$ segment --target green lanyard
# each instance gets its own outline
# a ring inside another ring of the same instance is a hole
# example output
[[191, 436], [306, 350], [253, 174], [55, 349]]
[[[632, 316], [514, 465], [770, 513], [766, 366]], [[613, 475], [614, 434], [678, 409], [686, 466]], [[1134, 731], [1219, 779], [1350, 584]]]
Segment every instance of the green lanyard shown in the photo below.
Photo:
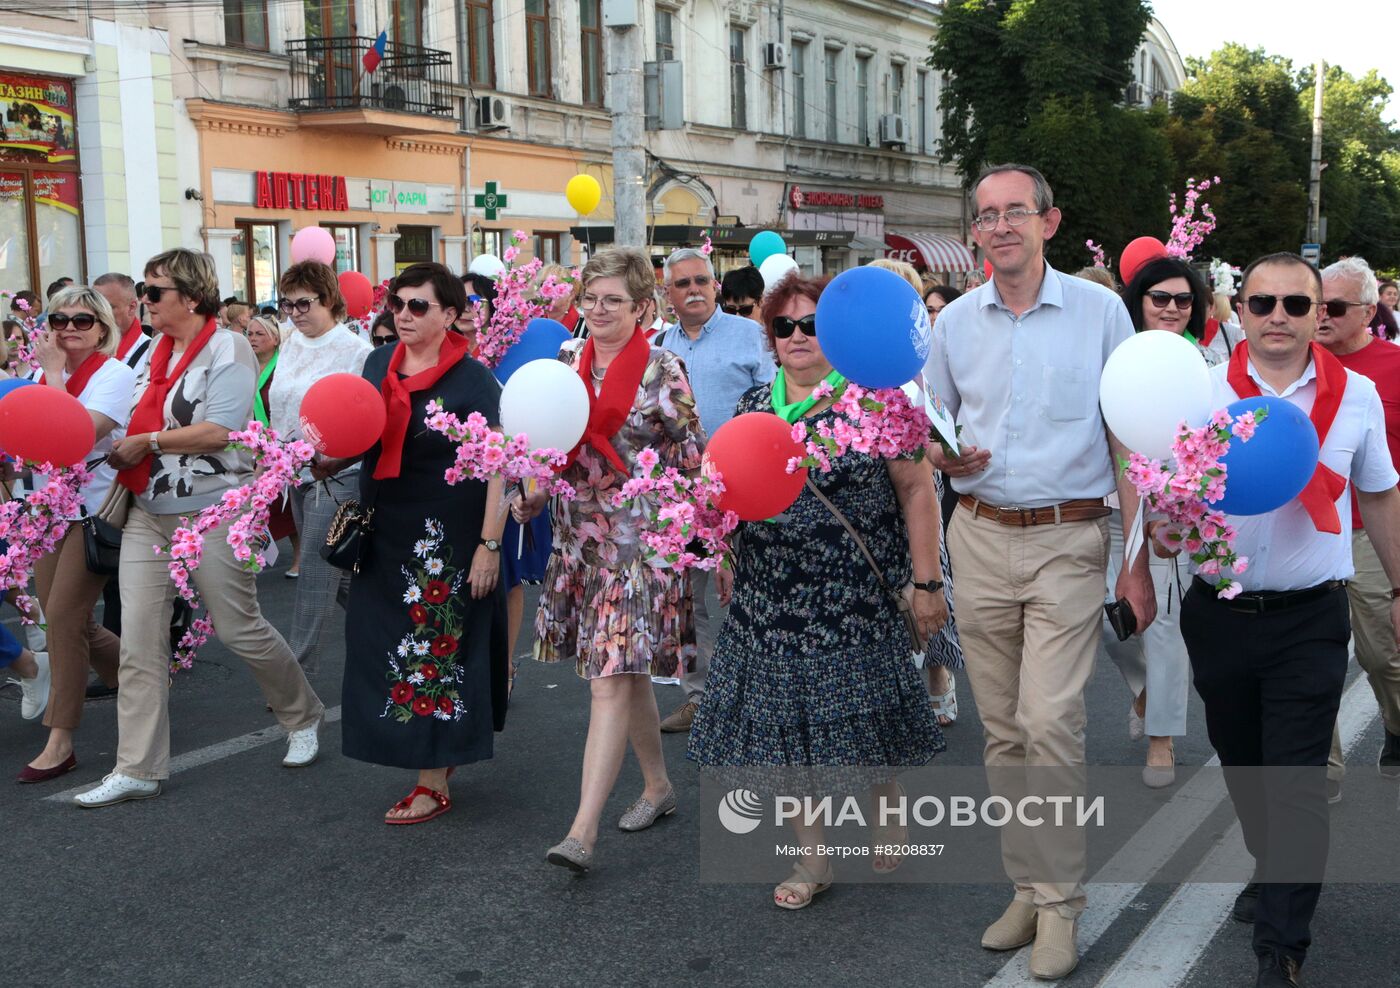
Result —
[[[790, 424], [794, 423], [815, 405], [818, 400], [815, 391], [802, 400], [790, 403], [786, 401], [787, 391], [785, 369], [779, 367], [771, 388], [771, 403], [774, 413]], [[834, 389], [839, 388], [845, 382], [845, 378], [837, 371], [833, 369], [823, 380]]]
[[254, 397], [254, 413], [256, 420], [265, 425], [269, 425], [269, 416], [262, 397], [262, 390], [272, 376], [280, 355], [280, 349], [262, 370], [257, 380]]

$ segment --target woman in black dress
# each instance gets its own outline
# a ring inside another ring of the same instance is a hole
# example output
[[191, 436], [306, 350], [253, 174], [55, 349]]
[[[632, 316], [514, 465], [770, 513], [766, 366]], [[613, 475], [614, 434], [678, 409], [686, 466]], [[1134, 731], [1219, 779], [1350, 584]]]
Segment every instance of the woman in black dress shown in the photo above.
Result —
[[364, 377], [382, 390], [388, 415], [382, 440], [367, 453], [361, 475], [361, 504], [373, 510], [372, 534], [358, 573], [352, 579], [347, 611], [347, 651], [343, 691], [343, 751], [349, 758], [418, 770], [417, 786], [385, 815], [386, 824], [414, 824], [431, 819], [451, 809], [447, 779], [454, 766], [492, 757], [492, 731], [503, 728], [507, 687], [504, 599], [499, 587], [502, 480], [447, 485], [443, 474], [456, 457], [453, 442], [425, 428], [426, 405], [434, 399], [462, 420], [474, 411], [497, 423], [500, 389], [490, 371], [466, 354], [465, 340], [447, 331], [466, 305], [462, 282], [441, 264], [412, 264], [392, 282], [388, 302], [395, 315], [399, 343], [377, 349], [365, 362]]

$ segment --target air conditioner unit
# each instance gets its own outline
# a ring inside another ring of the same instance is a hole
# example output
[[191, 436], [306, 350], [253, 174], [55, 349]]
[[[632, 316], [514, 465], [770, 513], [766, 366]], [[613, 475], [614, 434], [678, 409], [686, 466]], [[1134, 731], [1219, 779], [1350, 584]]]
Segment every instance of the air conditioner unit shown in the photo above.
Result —
[[764, 69], [783, 69], [787, 67], [787, 49], [782, 43], [765, 43], [764, 48]]
[[1124, 102], [1130, 106], [1136, 106], [1142, 104], [1144, 100], [1144, 87], [1140, 82], [1134, 81], [1129, 83], [1125, 89], [1124, 96]]
[[371, 95], [385, 110], [415, 112], [430, 112], [433, 106], [433, 98], [431, 89], [427, 80], [406, 79], [388, 82], [372, 87]]
[[511, 121], [511, 105], [499, 96], [487, 95], [476, 97], [476, 105], [477, 127], [481, 130], [489, 130], [504, 129], [510, 127]]
[[883, 146], [902, 146], [908, 143], [906, 121], [902, 116], [895, 114], [887, 114], [880, 117], [878, 129], [879, 143]]

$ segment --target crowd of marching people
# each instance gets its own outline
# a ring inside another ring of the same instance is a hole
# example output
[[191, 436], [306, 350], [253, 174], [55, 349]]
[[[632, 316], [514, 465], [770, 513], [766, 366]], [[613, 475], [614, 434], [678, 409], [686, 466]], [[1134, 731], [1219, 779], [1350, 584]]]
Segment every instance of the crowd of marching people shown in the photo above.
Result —
[[[49, 729], [18, 781], [44, 784], [75, 769], [84, 700], [116, 692], [118, 739], [113, 770], [74, 801], [90, 809], [158, 795], [170, 771], [170, 656], [191, 621], [164, 551], [184, 521], [254, 479], [254, 457], [229, 439], [255, 421], [285, 441], [305, 439], [302, 401], [328, 375], [363, 377], [382, 400], [384, 425], [357, 456], [314, 455], [270, 510], [266, 542], [292, 537], [295, 600], [289, 629], [274, 628], [260, 609], [256, 577], [220, 528], [207, 533], [194, 582], [219, 641], [247, 664], [288, 741], [283, 765], [300, 769], [317, 760], [325, 705], [310, 683], [331, 627], [343, 625], [342, 754], [410, 771], [412, 786], [383, 816], [388, 825], [420, 825], [450, 811], [453, 769], [488, 758], [505, 723], [522, 635], [540, 662], [571, 662], [590, 692], [577, 812], [546, 860], [580, 873], [593, 868], [603, 814], [630, 746], [645, 783], [616, 826], [641, 831], [679, 808], [660, 735], [687, 732], [686, 757], [708, 772], [751, 766], [866, 767], [854, 785], [892, 796], [899, 771], [930, 762], [957, 721], [960, 684], [976, 698], [988, 768], [1085, 764], [1085, 688], [1101, 651], [1123, 673], [1129, 735], [1146, 741], [1144, 784], [1171, 787], [1191, 689], [1204, 701], [1209, 739], [1224, 766], [1329, 766], [1325, 788], [1296, 800], [1226, 774], [1259, 875], [1236, 900], [1235, 917], [1253, 924], [1260, 985], [1296, 984], [1321, 886], [1267, 880], [1271, 821], [1246, 806], [1280, 814], [1310, 847], [1327, 844], [1326, 802], [1339, 800], [1344, 769], [1335, 724], [1351, 641], [1386, 724], [1379, 773], [1400, 778], [1400, 492], [1400, 349], [1393, 312], [1400, 291], [1353, 257], [1319, 271], [1294, 254], [1269, 254], [1215, 281], [1162, 245], [1074, 275], [1053, 270], [1043, 253], [1060, 220], [1049, 185], [1034, 167], [988, 168], [973, 188], [973, 228], [990, 270], [958, 287], [924, 282], [908, 264], [877, 261], [916, 290], [930, 327], [928, 360], [911, 396], [935, 395], [958, 426], [958, 441], [892, 457], [852, 449], [806, 480], [780, 515], [743, 524], [723, 565], [685, 570], [652, 565], [643, 515], [616, 497], [624, 482], [655, 470], [700, 475], [709, 439], [737, 416], [769, 412], [788, 426], [833, 427], [845, 378], [824, 350], [816, 313], [831, 280], [794, 273], [767, 285], [753, 266], [718, 275], [707, 250], [676, 249], [657, 273], [648, 254], [625, 246], [596, 252], [578, 272], [545, 268], [537, 276], [569, 285], [539, 302], [562, 327], [557, 357], [586, 386], [588, 419], [559, 474], [573, 498], [500, 479], [453, 483], [454, 443], [421, 424], [434, 413], [501, 424], [502, 382], [478, 356], [502, 284], [489, 273], [416, 262], [391, 279], [377, 311], [351, 319], [334, 269], [314, 259], [287, 268], [271, 311], [222, 297], [212, 259], [192, 249], [166, 250], [135, 271], [11, 295], [1, 362], [28, 386], [63, 390], [86, 409], [94, 427], [80, 514], [37, 567], [23, 642], [0, 625], [0, 664], [22, 687], [21, 715]], [[1242, 564], [1227, 595], [1148, 518], [1146, 544], [1130, 559], [1141, 495], [1116, 464], [1130, 453], [1099, 414], [1099, 380], [1110, 353], [1136, 335], [1159, 331], [1187, 339], [1210, 372], [1215, 408], [1260, 395], [1292, 402], [1313, 421], [1321, 450], [1317, 472], [1294, 501], [1233, 522]], [[1075, 969], [1077, 921], [1088, 903], [1083, 882], [1043, 876], [1007, 841], [1002, 855], [1014, 897], [981, 939], [991, 951], [1032, 945], [1031, 973], [1052, 980]], [[817, 827], [796, 832], [812, 851], [772, 893], [775, 907], [801, 910], [835, 880]], [[46, 479], [10, 461], [6, 497], [22, 497]], [[355, 517], [368, 517], [350, 563], [336, 553]], [[676, 709], [659, 711], [654, 681], [677, 683]], [[536, 613], [526, 614], [524, 585], [541, 585]], [[898, 869], [899, 855], [882, 853], [875, 871]]]

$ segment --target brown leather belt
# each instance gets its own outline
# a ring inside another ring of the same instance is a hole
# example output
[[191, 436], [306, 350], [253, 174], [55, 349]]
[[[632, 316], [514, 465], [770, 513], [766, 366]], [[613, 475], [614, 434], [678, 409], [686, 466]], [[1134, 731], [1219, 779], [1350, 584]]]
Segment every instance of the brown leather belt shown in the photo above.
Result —
[[1102, 499], [1076, 499], [1049, 506], [1033, 508], [1009, 507], [998, 507], [979, 500], [969, 495], [960, 495], [959, 503], [973, 512], [976, 517], [984, 518], [1007, 526], [1018, 527], [1093, 520], [1109, 516], [1112, 512]]

